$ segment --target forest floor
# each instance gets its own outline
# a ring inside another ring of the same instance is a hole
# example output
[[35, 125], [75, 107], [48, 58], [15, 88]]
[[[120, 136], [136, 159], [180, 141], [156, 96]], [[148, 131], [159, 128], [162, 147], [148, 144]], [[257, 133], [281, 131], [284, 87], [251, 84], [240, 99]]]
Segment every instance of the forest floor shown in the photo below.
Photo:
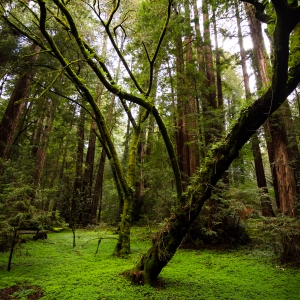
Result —
[[[117, 236], [113, 234], [113, 230], [108, 228], [89, 230], [76, 230], [76, 247], [72, 248], [72, 232], [48, 233], [48, 240], [29, 241], [16, 248], [12, 263], [12, 268], [10, 272], [6, 272], [9, 253], [0, 253], [0, 300], [11, 299], [33, 300], [40, 299], [108, 300], [173, 299], [232, 299], [236, 300], [251, 299], [277, 299], [300, 300], [299, 284], [300, 280], [300, 270], [279, 266], [272, 252], [253, 247], [236, 250], [187, 250], [179, 249], [174, 257], [161, 273], [158, 286], [152, 287], [132, 284], [120, 275], [123, 271], [130, 269], [150, 244], [151, 236], [147, 228], [134, 228], [132, 232], [132, 254], [125, 258], [119, 258], [112, 256]], [[96, 253], [99, 238], [102, 238], [97, 254]]]

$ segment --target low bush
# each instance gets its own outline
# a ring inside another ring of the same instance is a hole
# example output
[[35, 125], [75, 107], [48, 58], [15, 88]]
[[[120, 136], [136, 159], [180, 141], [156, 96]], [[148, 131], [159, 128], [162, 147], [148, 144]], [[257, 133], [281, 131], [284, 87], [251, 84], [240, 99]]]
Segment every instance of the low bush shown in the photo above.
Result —
[[263, 244], [271, 246], [279, 257], [281, 263], [290, 264], [297, 266], [300, 266], [300, 223], [298, 219], [292, 218], [285, 216], [279, 216], [275, 218], [261, 218], [264, 220], [261, 224], [261, 237]]

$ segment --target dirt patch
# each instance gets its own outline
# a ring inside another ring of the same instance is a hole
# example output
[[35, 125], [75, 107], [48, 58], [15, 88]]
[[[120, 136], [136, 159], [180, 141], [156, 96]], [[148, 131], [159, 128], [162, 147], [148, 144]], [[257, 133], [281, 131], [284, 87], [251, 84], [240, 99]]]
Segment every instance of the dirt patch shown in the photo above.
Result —
[[2, 289], [0, 291], [0, 299], [3, 300], [23, 299], [32, 300], [36, 300], [42, 298], [44, 295], [40, 287], [27, 285], [26, 286], [22, 285], [16, 285], [11, 287]]

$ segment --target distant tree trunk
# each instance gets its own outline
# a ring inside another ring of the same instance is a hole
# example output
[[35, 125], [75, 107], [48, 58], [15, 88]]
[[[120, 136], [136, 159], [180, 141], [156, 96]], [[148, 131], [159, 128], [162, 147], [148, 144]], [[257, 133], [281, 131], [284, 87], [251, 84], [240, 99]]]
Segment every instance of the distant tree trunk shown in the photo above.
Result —
[[[180, 171], [181, 169], [184, 190], [188, 183], [189, 174], [188, 147], [187, 145], [188, 141], [185, 114], [186, 116], [186, 106], [185, 91], [184, 89], [185, 85], [184, 78], [185, 74], [184, 69], [184, 55], [182, 39], [182, 34], [181, 32], [175, 37], [176, 55], [176, 68], [177, 100], [176, 128], [175, 137], [176, 149], [178, 160]], [[177, 17], [179, 18], [179, 14]]]
[[90, 135], [88, 147], [86, 157], [85, 167], [84, 180], [84, 185], [85, 183], [84, 189], [88, 198], [91, 198], [91, 192], [93, 181], [93, 176], [94, 164], [95, 154], [96, 136], [95, 134], [96, 124], [94, 120], [92, 120], [90, 131]]
[[[213, 9], [213, 22], [215, 41], [215, 49], [216, 55], [215, 59], [216, 63], [216, 71], [217, 93], [217, 104], [218, 108], [217, 113], [220, 118], [221, 122], [218, 119], [220, 130], [219, 134], [221, 138], [221, 133], [225, 131], [225, 117], [224, 106], [223, 91], [222, 87], [221, 70], [221, 63], [220, 50], [218, 44], [218, 35], [216, 17], [215, 13], [215, 9]], [[228, 172], [225, 172], [223, 176], [223, 183], [227, 184], [228, 186], [229, 182], [229, 179]]]
[[32, 64], [36, 61], [38, 57], [38, 53], [40, 50], [39, 46], [34, 44], [32, 47], [32, 52], [36, 53], [30, 57], [26, 66], [23, 70], [16, 84], [7, 107], [5, 111], [2, 119], [0, 125], [0, 158], [2, 159], [2, 163], [0, 160], [0, 174], [2, 173], [3, 167], [3, 161], [5, 161], [8, 155], [8, 153], [13, 141], [22, 111], [25, 104], [25, 100], [29, 95], [29, 90], [31, 81], [34, 74], [34, 70]]
[[32, 146], [31, 150], [31, 154], [33, 157], [36, 156], [36, 155], [40, 140], [44, 127], [43, 123], [44, 123], [45, 116], [47, 109], [47, 101], [43, 101], [42, 106], [39, 110], [38, 119], [37, 117], [36, 125], [35, 129], [31, 137], [31, 142]]
[[216, 141], [219, 136], [220, 132], [220, 127], [217, 119], [215, 113], [218, 106], [217, 104], [216, 91], [216, 82], [215, 78], [213, 58], [211, 42], [210, 27], [210, 22], [208, 4], [209, 6], [208, 0], [203, 0], [202, 3], [203, 20], [204, 36], [204, 55], [205, 59], [206, 81], [206, 93], [205, 98], [203, 102], [203, 110], [205, 122], [205, 139], [206, 147], [210, 144]]
[[193, 56], [193, 44], [192, 42], [193, 40], [190, 15], [190, 9], [189, 0], [184, 1], [185, 16], [185, 20], [187, 24], [185, 28], [185, 47], [186, 51], [185, 56], [185, 63], [186, 67], [185, 74], [185, 85], [187, 90], [186, 95], [187, 95], [186, 104], [186, 131], [188, 146], [188, 157], [186, 158], [188, 165], [188, 176], [191, 177], [199, 166], [200, 159], [199, 154], [198, 132], [197, 113], [196, 92], [194, 83], [196, 78], [195, 77], [196, 72], [195, 63]]
[[[262, 216], [274, 217], [275, 215], [272, 206], [270, 197], [269, 197], [263, 164], [261, 152], [259, 145], [259, 138], [256, 132], [251, 139], [251, 149], [253, 154], [255, 166], [255, 171], [256, 175], [257, 185], [260, 190], [261, 195], [260, 196], [262, 212]], [[246, 57], [243, 42], [243, 40], [241, 28], [241, 24], [239, 12], [238, 2], [236, 0], [235, 3], [236, 15], [238, 30], [238, 34], [240, 51], [242, 70], [243, 74], [246, 99], [249, 100], [251, 95], [248, 71], [247, 72]]]
[[85, 115], [85, 110], [82, 108], [80, 108], [80, 117], [77, 130], [77, 145], [76, 164], [76, 168], [73, 194], [71, 202], [70, 223], [70, 227], [72, 228], [76, 226], [76, 223], [82, 219], [82, 209], [81, 205], [82, 196], [83, 174], [82, 170], [83, 170], [84, 143], [84, 137]]
[[144, 129], [141, 134], [141, 138], [138, 146], [137, 155], [138, 165], [138, 169], [135, 187], [135, 191], [133, 209], [133, 221], [138, 221], [140, 218], [140, 214], [143, 203], [142, 194], [144, 186], [143, 169], [144, 160], [145, 156], [145, 146], [146, 134], [146, 130]]
[[202, 74], [206, 73], [205, 72], [205, 63], [203, 49], [203, 41], [200, 30], [199, 15], [198, 9], [197, 6], [197, 1], [195, 0], [193, 0], [193, 9], [195, 24], [196, 42], [197, 60], [198, 64], [200, 79], [200, 90], [202, 93], [203, 89], [202, 85], [205, 79]]
[[[69, 140], [67, 139], [63, 148], [64, 148], [62, 156], [62, 160], [60, 168], [60, 170], [58, 178], [58, 183], [61, 185], [64, 177], [64, 173], [66, 162], [66, 160], [68, 149]], [[60, 195], [60, 188], [56, 193], [53, 200], [52, 212], [54, 213], [57, 211], [58, 207], [58, 199]], [[69, 216], [65, 216], [66, 222], [69, 222]]]
[[80, 221], [85, 227], [92, 221], [93, 217], [91, 216], [92, 204], [92, 192], [93, 180], [94, 162], [95, 158], [96, 136], [95, 132], [96, 126], [96, 121], [92, 120], [90, 128], [90, 133], [89, 140], [86, 157], [83, 177], [82, 190], [82, 198], [81, 202], [82, 208], [82, 216]]
[[[198, 73], [197, 71], [198, 80], [195, 80], [196, 100], [199, 128], [198, 126], [200, 151], [199, 155], [202, 159], [205, 155], [206, 144], [205, 139], [205, 128], [203, 114], [202, 112], [206, 113], [207, 109], [207, 104], [209, 101], [207, 98], [207, 88], [206, 90], [207, 83], [205, 63], [204, 54], [204, 45], [203, 40], [200, 29], [199, 14], [197, 6], [197, 1], [193, 0], [193, 8], [196, 38], [195, 41], [197, 55]], [[202, 108], [201, 105], [201, 98], [202, 100]]]
[[288, 101], [285, 101], [281, 107], [282, 113], [283, 113], [285, 126], [287, 129], [288, 147], [288, 151], [290, 159], [290, 163], [293, 169], [295, 178], [296, 179], [297, 197], [296, 202], [297, 200], [296, 206], [298, 206], [298, 202], [300, 205], [300, 153], [298, 145], [299, 135], [299, 130], [296, 125], [293, 118], [290, 106]]
[[[277, 197], [276, 202], [280, 204], [280, 207], [283, 214], [291, 216], [295, 216], [295, 203], [297, 195], [297, 179], [290, 161], [294, 161], [295, 157], [291, 157], [292, 153], [288, 150], [289, 146], [286, 128], [282, 114], [282, 107], [277, 112], [273, 114], [265, 125], [265, 129], [267, 136], [267, 144], [269, 157], [273, 178], [275, 194]], [[268, 59], [266, 49], [264, 43], [260, 22], [255, 19], [255, 13], [253, 8], [249, 5], [245, 4], [247, 14], [249, 22], [251, 36], [255, 51], [256, 68], [258, 69], [258, 85], [261, 87], [269, 84], [270, 80], [268, 76]]]
[[[58, 148], [56, 152], [55, 159], [51, 176], [48, 188], [51, 189], [53, 189], [55, 181], [57, 177], [59, 161], [60, 160], [62, 147], [63, 147], [64, 140], [63, 138], [59, 144]], [[50, 210], [49, 209], [51, 198], [49, 197], [47, 197], [46, 201], [43, 208], [46, 211]]]
[[[70, 187], [70, 184], [68, 184], [68, 177], [64, 178], [67, 161], [67, 156], [69, 148], [70, 136], [66, 133], [66, 139], [64, 145], [62, 145], [63, 152], [62, 155], [62, 161], [60, 167], [58, 179], [58, 189], [56, 193], [52, 202], [52, 213], [55, 217], [56, 210], [60, 211], [61, 215], [66, 221], [68, 223], [70, 223], [70, 199], [73, 198], [68, 195], [73, 195], [73, 191], [69, 191]], [[72, 104], [69, 108], [72, 112], [71, 122], [69, 128], [69, 132], [71, 132], [74, 125], [75, 117], [76, 110], [77, 106]], [[66, 190], [64, 186], [69, 186]]]
[[190, 177], [196, 170], [199, 165], [198, 135], [197, 116], [196, 114], [197, 110], [196, 105], [193, 72], [194, 66], [192, 48], [192, 30], [190, 27], [190, 12], [188, 3], [186, 0], [184, 4], [185, 16], [184, 45], [183, 46], [181, 34], [177, 35], [176, 40], [177, 57], [176, 57], [177, 89], [177, 104], [176, 127], [175, 139], [176, 143], [176, 149], [179, 160], [179, 167], [182, 173], [183, 183], [184, 190], [187, 185]]
[[260, 199], [261, 203], [262, 215], [268, 217], [275, 217], [275, 214], [273, 210], [271, 201], [269, 195], [263, 164], [262, 156], [259, 144], [259, 139], [257, 134], [254, 134], [251, 139], [251, 147], [254, 158], [255, 169], [256, 175], [257, 185], [260, 190]]
[[92, 222], [96, 222], [92, 220], [95, 220], [97, 215], [97, 209], [99, 209], [98, 214], [97, 221], [100, 222], [101, 220], [102, 204], [103, 188], [104, 170], [106, 157], [106, 153], [103, 147], [101, 153], [101, 154], [99, 162], [98, 171], [94, 188], [93, 200], [92, 201], [91, 216]]
[[222, 84], [221, 75], [221, 65], [220, 50], [218, 44], [218, 34], [216, 21], [215, 10], [213, 10], [213, 23], [215, 40], [216, 56], [215, 61], [216, 59], [216, 72], [217, 92], [217, 105], [220, 110], [221, 108], [222, 122], [222, 129], [224, 129], [225, 121], [225, 117], [223, 109], [223, 103], [224, 105], [223, 96]]
[[40, 184], [43, 168], [44, 170], [44, 165], [46, 157], [46, 152], [49, 139], [49, 135], [52, 129], [55, 111], [56, 108], [54, 102], [50, 100], [51, 101], [47, 101], [48, 105], [47, 110], [47, 117], [44, 124], [42, 132], [40, 136], [40, 139], [35, 157], [35, 170], [33, 178], [34, 178], [34, 189], [33, 198], [32, 200], [34, 204], [34, 202], [36, 195], [37, 190]]
[[[97, 219], [99, 223], [101, 219], [102, 201], [103, 184], [104, 176], [104, 170], [106, 157], [106, 153], [104, 148], [102, 148], [99, 164], [98, 169], [96, 181], [94, 188], [94, 194], [92, 199], [91, 216], [91, 222], [95, 222], [96, 220], [97, 213], [97, 209], [99, 209]], [[108, 120], [108, 124], [110, 124], [111, 126], [114, 111], [115, 107], [115, 96], [113, 95], [111, 99], [110, 108], [107, 118]], [[119, 196], [120, 198], [121, 191], [118, 191]], [[119, 184], [116, 184], [117, 188], [118, 188]]]
[[[89, 142], [86, 157], [85, 165], [85, 169], [83, 177], [83, 212], [82, 221], [85, 226], [89, 223], [92, 223], [96, 221], [96, 215], [98, 203], [93, 203], [93, 201], [97, 199], [92, 196], [93, 179], [94, 169], [95, 152], [96, 146], [96, 135], [95, 131], [97, 127], [96, 121], [93, 119], [91, 123], [90, 132]], [[104, 86], [100, 83], [97, 87], [97, 95], [98, 97], [97, 102], [99, 106], [101, 103], [101, 99], [103, 94]], [[102, 55], [105, 56], [107, 49], [107, 35], [105, 34], [102, 46]], [[118, 63], [117, 74], [120, 68], [120, 63]], [[112, 103], [113, 108], [114, 107], [114, 103]], [[114, 108], [109, 109], [111, 110]], [[110, 118], [110, 116], [107, 117]]]
[[[57, 177], [59, 161], [60, 161], [62, 148], [64, 143], [64, 137], [59, 143], [55, 156], [55, 160], [53, 165], [53, 169], [50, 180], [49, 184], [49, 188], [52, 189], [54, 186], [55, 181]], [[47, 208], [46, 210], [48, 210]]]

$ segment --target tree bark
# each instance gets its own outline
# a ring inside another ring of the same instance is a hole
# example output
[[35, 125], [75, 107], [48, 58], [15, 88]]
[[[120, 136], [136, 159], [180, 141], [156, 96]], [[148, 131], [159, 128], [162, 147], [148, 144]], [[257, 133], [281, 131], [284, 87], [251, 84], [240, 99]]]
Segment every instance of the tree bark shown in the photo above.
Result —
[[184, 189], [187, 186], [189, 178], [196, 170], [199, 165], [198, 134], [197, 113], [196, 101], [195, 97], [196, 93], [194, 85], [194, 65], [192, 47], [192, 30], [190, 26], [190, 13], [188, 1], [184, 1], [185, 18], [184, 45], [182, 42], [182, 36], [178, 35], [176, 38], [177, 58], [176, 56], [177, 86], [177, 104], [176, 127], [175, 139], [176, 143], [176, 149], [179, 160], [179, 166], [182, 173], [183, 184]]
[[[182, 175], [183, 185], [183, 189], [185, 189], [188, 183], [189, 173], [189, 165], [188, 144], [187, 127], [185, 115], [186, 115], [186, 108], [185, 89], [184, 91], [185, 83], [184, 78], [185, 74], [184, 63], [184, 52], [182, 40], [182, 33], [180, 29], [180, 33], [175, 37], [176, 55], [176, 81], [177, 89], [176, 87], [177, 95], [177, 101], [176, 128], [175, 137], [176, 151], [178, 159], [179, 167]], [[176, 17], [179, 18], [179, 15]]]
[[[251, 141], [251, 148], [253, 155], [254, 159], [255, 169], [257, 184], [258, 188], [260, 188], [260, 197], [262, 213], [263, 216], [274, 217], [275, 215], [272, 206], [271, 200], [268, 193], [267, 184], [263, 165], [262, 156], [259, 144], [259, 138], [257, 133], [255, 132], [252, 137], [250, 141]], [[240, 51], [242, 70], [244, 81], [244, 86], [245, 90], [246, 100], [250, 100], [251, 95], [249, 77], [246, 62], [246, 58], [243, 41], [240, 18], [238, 2], [236, 0], [235, 3], [236, 15], [238, 30], [238, 34]]]
[[82, 226], [87, 226], [92, 220], [91, 209], [92, 211], [92, 192], [93, 180], [94, 162], [95, 158], [96, 136], [95, 132], [96, 126], [96, 121], [92, 120], [90, 128], [88, 148], [87, 149], [83, 178], [82, 189], [82, 198], [81, 202], [82, 208], [82, 220], [79, 221], [84, 225]]
[[[289, 141], [288, 141], [286, 128], [282, 114], [282, 107], [280, 110], [271, 116], [264, 126], [266, 134], [267, 143], [269, 158], [273, 180], [276, 202], [280, 206], [282, 213], [291, 216], [295, 216], [295, 211], [294, 206], [297, 195], [297, 180], [291, 163], [295, 158], [289, 150]], [[255, 66], [258, 71], [257, 81], [260, 88], [269, 84], [270, 80], [268, 74], [268, 59], [262, 33], [261, 25], [259, 21], [255, 19], [255, 13], [253, 8], [246, 3], [245, 6], [249, 22], [251, 36], [254, 48], [255, 60]]]
[[3, 162], [7, 159], [8, 153], [13, 141], [19, 121], [23, 108], [25, 104], [25, 100], [29, 95], [30, 84], [35, 71], [32, 66], [38, 57], [38, 52], [40, 51], [40, 47], [33, 43], [32, 49], [33, 55], [29, 59], [27, 63], [25, 68], [22, 70], [23, 74], [21, 74], [16, 84], [7, 107], [5, 111], [2, 119], [0, 125], [0, 158], [2, 158], [2, 162], [0, 162], [0, 175], [3, 169]]

